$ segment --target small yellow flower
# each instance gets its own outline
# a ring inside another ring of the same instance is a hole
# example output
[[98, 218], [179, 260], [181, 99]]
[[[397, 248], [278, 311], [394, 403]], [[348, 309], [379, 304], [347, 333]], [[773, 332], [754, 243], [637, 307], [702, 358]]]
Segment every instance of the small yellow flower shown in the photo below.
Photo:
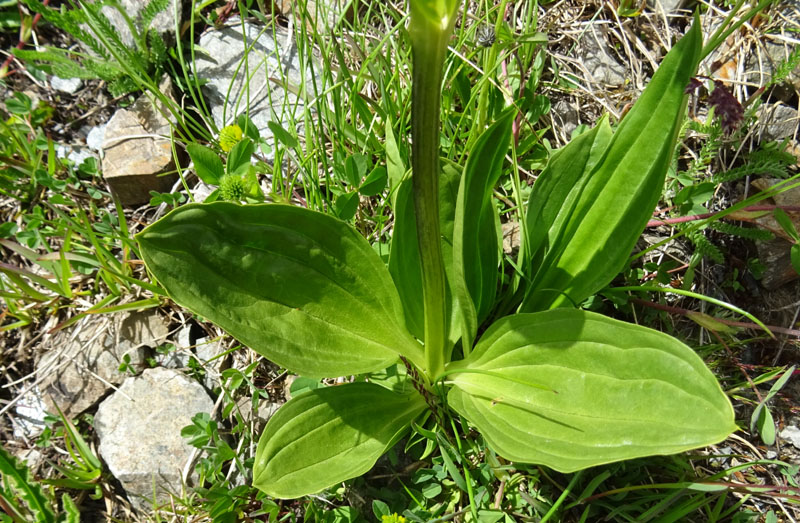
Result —
[[220, 132], [219, 143], [220, 141], [220, 146], [224, 152], [228, 152], [243, 138], [243, 130], [236, 124], [224, 127]]
[[393, 515], [385, 515], [381, 516], [382, 523], [406, 523], [407, 519], [405, 517], [401, 516], [396, 513], [391, 514]]

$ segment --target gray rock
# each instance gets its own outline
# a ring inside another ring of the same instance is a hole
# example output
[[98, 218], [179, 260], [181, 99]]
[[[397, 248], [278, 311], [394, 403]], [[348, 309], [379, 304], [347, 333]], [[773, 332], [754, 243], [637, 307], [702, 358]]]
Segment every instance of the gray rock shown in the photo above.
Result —
[[105, 135], [107, 124], [103, 124], [94, 127], [87, 133], [86, 140], [87, 145], [89, 148], [98, 152], [101, 152], [103, 148], [103, 144], [105, 139]]
[[779, 434], [781, 438], [789, 442], [794, 446], [800, 450], [800, 429], [796, 426], [792, 425], [788, 425]]
[[46, 415], [46, 408], [40, 392], [38, 386], [35, 387], [23, 395], [16, 404], [15, 409], [16, 416], [13, 419], [13, 434], [16, 439], [28, 439], [36, 437], [44, 430], [45, 426], [44, 420]]
[[518, 252], [521, 245], [520, 228], [519, 222], [515, 221], [511, 221], [502, 224], [503, 242], [503, 249], [504, 253], [510, 256], [516, 255]]
[[572, 134], [578, 126], [580, 122], [580, 115], [577, 109], [571, 104], [565, 100], [559, 100], [554, 105], [550, 113], [554, 125], [564, 138], [569, 140]]
[[59, 91], [64, 92], [68, 94], [73, 94], [79, 90], [83, 85], [82, 79], [76, 78], [71, 78], [65, 79], [55, 76], [51, 76], [50, 83], [53, 88]]
[[[157, 31], [168, 44], [175, 42], [175, 15], [176, 11], [180, 21], [182, 10], [182, 3], [178, 0], [170, 0], [167, 8], [156, 15], [148, 29]], [[118, 32], [123, 42], [129, 47], [134, 47], [135, 43], [129, 26], [119, 10], [107, 5], [102, 8], [102, 12]], [[149, 2], [141, 0], [118, 0], [120, 8], [138, 25], [141, 20], [140, 13]]]
[[205, 370], [205, 374], [203, 383], [208, 389], [212, 390], [221, 385], [221, 372], [229, 366], [226, 357], [221, 356], [226, 350], [220, 341], [210, 341], [206, 338], [201, 338], [197, 340], [195, 348], [195, 353], [198, 360]]
[[38, 449], [34, 448], [28, 449], [20, 449], [14, 453], [15, 457], [24, 462], [31, 471], [34, 470], [44, 463], [44, 457]]
[[647, 5], [650, 9], [658, 11], [659, 9], [663, 9], [666, 14], [671, 14], [680, 9], [685, 2], [684, 0], [647, 0]]
[[336, 28], [340, 19], [346, 15], [345, 8], [350, 4], [349, 0], [303, 0], [301, 3], [296, 0], [273, 0], [273, 5], [284, 15], [293, 15], [297, 21], [305, 21], [311, 30], [317, 31], [320, 34], [326, 34]]
[[108, 318], [90, 317], [53, 340], [52, 348], [42, 356], [37, 364], [37, 373], [46, 376], [41, 384], [42, 398], [48, 412], [57, 413], [56, 405], [68, 416], [74, 417], [93, 405], [106, 394], [110, 387], [121, 383], [129, 374], [118, 370], [128, 354], [130, 358], [130, 367], [136, 371], [144, 366], [147, 347], [158, 346], [166, 337], [168, 333], [166, 322], [152, 309]]
[[[746, 59], [745, 64], [744, 80], [750, 82], [761, 85], [767, 82], [772, 76], [778, 66], [782, 64], [794, 48], [790, 44], [777, 41], [767, 40], [759, 43], [757, 46], [752, 46], [751, 50]], [[795, 91], [800, 91], [800, 65], [792, 71], [784, 81], [790, 84]], [[800, 26], [800, 20], [796, 23]]]
[[[298, 88], [303, 84], [303, 77], [310, 78], [311, 70], [302, 71], [294, 38], [280, 27], [275, 34], [271, 28], [264, 28], [245, 22], [243, 32], [241, 22], [235, 18], [220, 30], [210, 30], [201, 36], [199, 46], [207, 54], [197, 54], [197, 76], [207, 82], [202, 88], [217, 126], [221, 128], [234, 122], [238, 115], [247, 112], [262, 136], [270, 143], [272, 135], [267, 122], [276, 121], [285, 125], [282, 116], [286, 108], [298, 115], [302, 113], [302, 103], [295, 94], [284, 88], [286, 82]], [[244, 38], [252, 46], [248, 54], [245, 69], [243, 45]], [[246, 70], [250, 77], [249, 86], [245, 80]]]
[[591, 23], [584, 33], [580, 43], [578, 57], [590, 75], [587, 81], [606, 85], [620, 86], [626, 82], [627, 69], [617, 61], [607, 41], [604, 29], [600, 24]]
[[264, 428], [267, 422], [278, 410], [282, 404], [280, 403], [272, 403], [262, 400], [257, 400], [257, 405], [255, 411], [253, 409], [253, 398], [249, 397], [242, 397], [237, 400], [236, 407], [238, 412], [242, 417], [246, 424], [253, 424], [255, 433], [260, 433]]
[[183, 369], [188, 368], [191, 357], [191, 353], [187, 351], [178, 349], [165, 353], [158, 353], [155, 358], [159, 366], [170, 369]]
[[178, 347], [188, 350], [193, 344], [191, 333], [191, 325], [184, 324], [178, 331], [175, 336], [175, 342]]
[[[168, 192], [178, 175], [165, 173], [176, 170], [170, 140], [170, 121], [164, 116], [169, 114], [166, 108], [153, 105], [146, 94], [139, 97], [130, 108], [118, 109], [107, 124], [103, 143], [104, 155], [102, 165], [102, 173], [110, 188], [119, 198], [123, 205], [134, 205], [150, 202], [150, 191]], [[168, 80], [161, 85], [162, 92], [171, 94], [171, 85]]]
[[154, 504], [165, 504], [169, 499], [169, 493], [180, 493], [182, 472], [193, 450], [180, 435], [181, 429], [191, 423], [191, 417], [200, 412], [211, 413], [213, 402], [201, 385], [174, 370], [156, 368], [147, 370], [140, 376], [126, 379], [118, 391], [102, 402], [95, 417], [95, 427], [100, 441], [99, 452], [114, 476], [121, 482], [134, 508], [144, 512], [151, 512]]
[[760, 112], [759, 121], [765, 125], [763, 135], [765, 139], [770, 140], [781, 141], [787, 138], [791, 140], [797, 136], [799, 118], [797, 109], [783, 104], [770, 104], [761, 107]]

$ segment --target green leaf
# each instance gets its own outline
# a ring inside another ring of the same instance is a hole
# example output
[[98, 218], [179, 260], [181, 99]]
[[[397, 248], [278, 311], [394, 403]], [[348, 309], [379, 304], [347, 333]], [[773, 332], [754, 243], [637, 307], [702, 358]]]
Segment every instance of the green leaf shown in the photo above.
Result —
[[8, 453], [4, 448], [0, 445], [0, 474], [4, 484], [19, 500], [24, 502], [34, 521], [38, 523], [50, 523], [55, 521], [55, 516], [40, 484], [33, 479], [27, 466]]
[[251, 165], [251, 160], [255, 147], [252, 141], [248, 139], [243, 139], [237, 143], [230, 151], [228, 155], [226, 168], [228, 173], [232, 174], [241, 175], [246, 174]]
[[210, 148], [193, 143], [187, 144], [187, 151], [194, 164], [197, 176], [204, 182], [210, 185], [218, 185], [221, 178], [225, 173], [222, 162], [218, 155]]
[[492, 197], [493, 189], [499, 178], [505, 154], [509, 146], [515, 110], [508, 110], [478, 138], [470, 153], [460, 185], [456, 207], [453, 243], [453, 269], [458, 298], [463, 310], [462, 319], [466, 328], [464, 343], [471, 344], [477, 332], [477, 325], [471, 322], [472, 313], [469, 309], [473, 306], [479, 323], [485, 320], [494, 304], [497, 289], [500, 246], [496, 226], [497, 216]]
[[800, 242], [800, 237], [790, 217], [780, 208], [774, 208], [773, 215], [775, 219], [787, 235], [795, 242]]
[[[588, 175], [606, 150], [611, 139], [612, 133], [607, 119], [603, 118], [593, 129], [578, 136], [567, 145], [553, 154], [547, 166], [537, 179], [530, 197], [526, 214], [526, 236], [525, 248], [526, 262], [532, 275], [540, 274], [545, 255], [560, 246], [562, 251], [567, 248], [568, 242], [563, 237], [573, 216], [584, 185], [588, 182]], [[527, 304], [523, 302], [523, 309], [527, 308]], [[532, 299], [528, 294], [526, 301]]]
[[796, 366], [792, 366], [784, 372], [782, 376], [774, 383], [767, 394], [758, 405], [751, 416], [750, 428], [751, 432], [757, 430], [765, 444], [769, 445], [773, 445], [775, 441], [775, 429], [773, 417], [768, 410], [767, 403], [782, 389], [789, 379], [794, 373]]
[[345, 173], [348, 183], [353, 187], [360, 187], [362, 179], [366, 173], [367, 167], [367, 157], [362, 154], [352, 154], [345, 159]]
[[[454, 362], [448, 370], [453, 387], [448, 396], [448, 403], [478, 428], [497, 453], [512, 461], [542, 464], [562, 472], [570, 472], [601, 464], [650, 455], [675, 453], [718, 442], [737, 429], [731, 404], [714, 377], [693, 350], [666, 334], [577, 309], [556, 309], [533, 314], [521, 314], [501, 319], [488, 329], [471, 355], [464, 362]], [[460, 367], [474, 372], [457, 373]]]
[[359, 476], [370, 470], [380, 456], [393, 446], [408, 429], [412, 421], [425, 410], [426, 405], [420, 394], [400, 395], [371, 383], [353, 383], [309, 391], [290, 400], [270, 419], [259, 441], [253, 469], [253, 485], [271, 496], [279, 498], [294, 498], [314, 493], [348, 479]]
[[764, 407], [758, 413], [755, 424], [762, 441], [768, 446], [774, 445], [776, 438], [775, 422], [771, 413], [768, 408]]
[[360, 195], [361, 194], [368, 197], [377, 195], [383, 191], [386, 187], [388, 179], [387, 169], [382, 166], [376, 166], [365, 179], [359, 188]]
[[358, 209], [359, 201], [360, 203], [358, 191], [351, 192], [342, 194], [337, 197], [334, 203], [334, 207], [336, 214], [341, 220], [348, 221], [354, 217]]
[[384, 502], [380, 500], [377, 499], [373, 500], [372, 508], [373, 514], [380, 520], [384, 516], [389, 516], [391, 513], [389, 506]]
[[282, 125], [273, 121], [268, 122], [269, 130], [271, 130], [276, 140], [280, 142], [288, 148], [295, 148], [298, 146], [298, 142], [296, 138], [289, 133]]
[[17, 115], [27, 115], [32, 111], [33, 105], [31, 99], [26, 95], [16, 91], [13, 95], [5, 100], [6, 109], [12, 114]]
[[800, 244], [796, 243], [791, 246], [790, 251], [790, 261], [792, 266], [796, 273], [800, 274]]
[[258, 129], [256, 126], [248, 116], [247, 114], [243, 113], [237, 117], [237, 124], [243, 132], [245, 136], [249, 137], [254, 142], [258, 142], [260, 139], [260, 134]]
[[331, 216], [301, 208], [275, 204], [242, 206], [224, 202], [208, 204], [189, 204], [174, 211], [138, 235], [144, 261], [172, 298], [178, 303], [217, 324], [246, 345], [294, 373], [317, 378], [357, 374], [382, 369], [397, 361], [399, 353], [419, 365], [424, 359], [422, 348], [404, 328], [402, 306], [386, 267], [364, 238], [357, 231]]
[[385, 127], [386, 167], [390, 185], [390, 189], [395, 189], [401, 182], [406, 172], [406, 168], [399, 151], [398, 145], [391, 127], [388, 123]]
[[[395, 220], [389, 259], [389, 270], [402, 300], [407, 326], [410, 332], [419, 339], [423, 339], [423, 311], [421, 306], [423, 298], [421, 266], [411, 180], [409, 179], [402, 183], [396, 193], [396, 198], [394, 206]], [[458, 166], [443, 161], [439, 187], [440, 230], [442, 237], [442, 251], [447, 281], [446, 296], [449, 322], [448, 335], [450, 346], [454, 345], [460, 336], [457, 319], [458, 309], [452, 304], [455, 295], [452, 276], [452, 250], [455, 207], [461, 175]]]
[[[584, 171], [570, 174], [575, 180], [575, 185], [563, 201], [553, 201], [554, 206], [568, 202], [556, 221], [539, 223], [528, 217], [528, 230], [536, 230], [540, 227], [547, 231], [545, 243], [546, 251], [521, 310], [528, 312], [581, 302], [607, 285], [623, 267], [660, 197], [686, 107], [685, 87], [695, 73], [701, 52], [702, 38], [700, 26], [696, 22], [686, 35], [669, 52], [639, 99], [623, 120], [611, 139], [605, 152], [595, 164], [588, 160]], [[547, 178], [543, 174], [534, 186], [531, 201], [544, 201], [534, 195], [542, 189], [536, 187]], [[560, 172], [550, 169], [549, 177], [560, 176]], [[580, 148], [585, 156], [585, 145]]]
[[62, 502], [62, 506], [64, 511], [63, 515], [58, 520], [63, 521], [66, 523], [80, 523], [80, 512], [72, 499], [68, 494], [64, 493], [61, 498]]

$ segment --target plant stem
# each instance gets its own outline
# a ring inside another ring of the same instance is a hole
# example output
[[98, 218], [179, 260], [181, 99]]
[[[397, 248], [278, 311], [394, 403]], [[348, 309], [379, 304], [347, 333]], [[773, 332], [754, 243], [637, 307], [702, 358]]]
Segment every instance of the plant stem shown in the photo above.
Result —
[[444, 354], [446, 330], [445, 278], [439, 218], [439, 191], [440, 95], [444, 59], [450, 32], [446, 27], [430, 23], [426, 20], [418, 24], [412, 35], [413, 72], [412, 77], [412, 181], [419, 249], [422, 268], [424, 313], [424, 337], [427, 371], [428, 375], [435, 376], [444, 371]]
[[[633, 303], [650, 308], [664, 311], [671, 314], [675, 314], [687, 317], [691, 317], [691, 311], [687, 309], [658, 303], [645, 300], [638, 298], [632, 297], [628, 299]], [[713, 317], [713, 321], [729, 326], [754, 330], [766, 331], [761, 326], [750, 322], [740, 322], [717, 317]], [[770, 325], [765, 326], [771, 332], [800, 338], [800, 330]]]
[[[671, 218], [659, 219], [654, 219], [649, 221], [646, 226], [648, 228], [660, 226], [701, 220], [713, 217], [725, 211], [726, 210], [706, 213]], [[753, 205], [738, 210], [738, 212], [764, 212], [773, 211], [778, 208], [788, 212], [800, 212], [800, 206], [759, 205]], [[735, 215], [730, 218], [742, 221], [752, 221], [746, 219], [740, 215]]]

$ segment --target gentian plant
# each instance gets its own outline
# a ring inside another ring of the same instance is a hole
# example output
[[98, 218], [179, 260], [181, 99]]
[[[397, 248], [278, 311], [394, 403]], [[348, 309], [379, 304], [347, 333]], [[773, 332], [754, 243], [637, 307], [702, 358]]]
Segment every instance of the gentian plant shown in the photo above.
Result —
[[[505, 112], [476, 141], [463, 168], [439, 160], [440, 92], [444, 59], [459, 5], [459, 0], [411, 0], [410, 36], [413, 53], [412, 177], [399, 187], [394, 206], [395, 224], [388, 267], [356, 230], [332, 216], [289, 205], [190, 204], [176, 210], [138, 235], [146, 265], [175, 301], [222, 327], [244, 344], [292, 372], [313, 378], [356, 376], [347, 383], [308, 391], [291, 399], [271, 418], [259, 440], [252, 483], [273, 497], [292, 498], [316, 492], [368, 471], [376, 460], [412, 428], [460, 416], [477, 429], [496, 453], [511, 461], [539, 464], [564, 472], [647, 455], [675, 453], [718, 442], [736, 429], [732, 406], [713, 375], [691, 348], [665, 334], [579, 309], [577, 305], [610, 283], [623, 266], [659, 199], [686, 107], [685, 90], [704, 52], [698, 21], [667, 55], [645, 91], [613, 133], [607, 118], [554, 154], [536, 182], [526, 209], [520, 269], [512, 290], [500, 299], [498, 216], [491, 196], [512, 139], [513, 108]], [[396, 380], [374, 379], [387, 368], [395, 369]]]

